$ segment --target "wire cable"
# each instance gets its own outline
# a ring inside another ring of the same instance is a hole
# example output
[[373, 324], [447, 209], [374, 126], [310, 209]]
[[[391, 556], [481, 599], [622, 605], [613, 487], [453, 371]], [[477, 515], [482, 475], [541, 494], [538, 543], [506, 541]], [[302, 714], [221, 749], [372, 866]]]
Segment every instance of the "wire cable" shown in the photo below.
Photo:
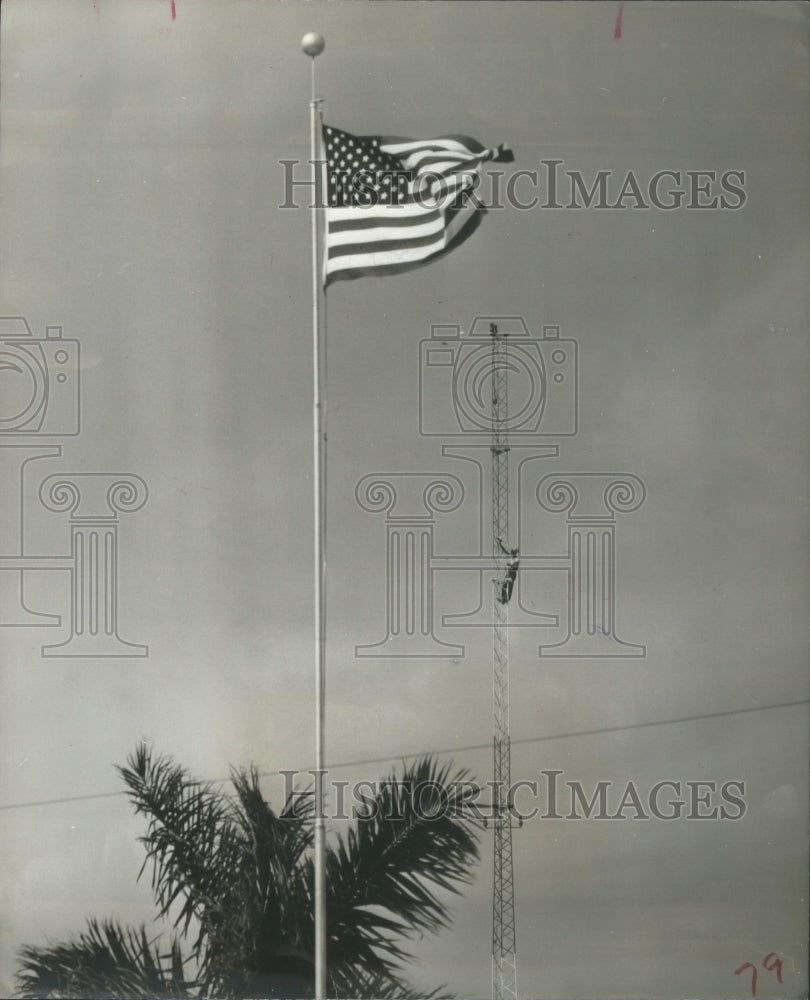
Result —
[[[758, 706], [624, 725], [580, 730], [512, 740], [512, 746], [556, 740], [608, 734], [668, 725], [674, 725], [740, 715], [762, 711], [782, 709], [810, 704], [810, 698]], [[429, 754], [439, 756], [464, 753], [481, 750], [491, 750], [491, 743], [475, 744], [437, 749], [406, 754], [392, 754], [380, 757], [355, 759], [327, 765], [326, 771], [344, 768], [411, 759]], [[115, 791], [22, 802], [0, 805], [0, 812], [104, 799], [125, 796], [127, 791]], [[259, 777], [275, 776], [279, 771], [259, 771]], [[211, 784], [226, 783], [230, 778], [211, 779]], [[299, 773], [308, 773], [308, 768]]]

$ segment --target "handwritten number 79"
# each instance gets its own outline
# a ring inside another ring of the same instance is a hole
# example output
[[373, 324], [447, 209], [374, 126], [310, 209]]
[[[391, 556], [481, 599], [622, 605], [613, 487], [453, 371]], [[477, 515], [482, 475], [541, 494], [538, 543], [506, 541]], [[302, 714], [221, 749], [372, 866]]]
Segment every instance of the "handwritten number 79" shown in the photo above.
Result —
[[[782, 961], [775, 952], [771, 952], [762, 960], [762, 966], [765, 970], [776, 973], [778, 983], [782, 984]], [[757, 985], [758, 971], [756, 966], [750, 962], [746, 962], [735, 970], [735, 975], [740, 975], [747, 969], [751, 969], [751, 995], [753, 999], [757, 996]]]

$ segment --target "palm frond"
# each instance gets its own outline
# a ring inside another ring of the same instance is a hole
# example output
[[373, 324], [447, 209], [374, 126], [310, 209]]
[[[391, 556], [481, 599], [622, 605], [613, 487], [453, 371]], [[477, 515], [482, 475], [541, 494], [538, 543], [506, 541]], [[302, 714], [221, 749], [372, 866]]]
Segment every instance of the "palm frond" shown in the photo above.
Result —
[[[305, 884], [307, 876], [306, 854], [313, 841], [312, 806], [305, 806], [286, 818], [278, 816], [264, 798], [259, 785], [258, 770], [253, 768], [233, 772], [232, 781], [236, 795], [233, 804], [233, 822], [240, 834], [243, 846], [240, 869], [230, 875], [234, 886], [239, 886], [238, 933], [231, 934], [231, 950], [226, 962], [231, 970], [241, 970], [243, 985], [253, 980], [284, 975], [293, 955], [307, 955], [301, 917], [309, 905], [309, 893]], [[226, 957], [224, 952], [216, 957], [220, 967]]]
[[41, 947], [26, 946], [20, 949], [16, 979], [18, 995], [24, 998], [107, 998], [111, 1000], [188, 998], [196, 996], [194, 980], [186, 980], [184, 970], [185, 962], [177, 940], [173, 937], [164, 951], [158, 937], [150, 939], [144, 926], [138, 929], [123, 927], [113, 921], [89, 920], [86, 931], [64, 944]]
[[259, 869], [256, 874], [264, 889], [271, 884], [283, 886], [292, 872], [299, 866], [305, 853], [312, 845], [314, 837], [313, 817], [314, 803], [309, 797], [293, 811], [288, 808], [288, 803], [280, 816], [276, 815], [263, 796], [259, 786], [258, 772], [254, 766], [248, 771], [241, 770], [233, 772], [232, 781], [236, 794], [238, 807], [235, 811], [235, 819], [249, 845]]
[[378, 788], [370, 803], [369, 818], [358, 820], [357, 827], [341, 837], [326, 859], [329, 906], [329, 968], [341, 968], [346, 964], [369, 975], [392, 975], [409, 955], [403, 943], [417, 933], [436, 932], [450, 922], [450, 907], [439, 897], [440, 892], [458, 893], [459, 887], [472, 881], [471, 867], [478, 858], [477, 830], [461, 808], [466, 770], [451, 774], [450, 765], [440, 766], [434, 757], [425, 757], [404, 768], [402, 775], [391, 774]]
[[127, 766], [118, 769], [129, 789], [129, 796], [137, 812], [148, 817], [148, 832], [139, 839], [147, 851], [139, 878], [151, 861], [153, 890], [160, 917], [173, 917], [174, 924], [185, 936], [195, 918], [199, 923], [199, 932], [193, 946], [195, 955], [200, 956], [209, 938], [219, 939], [226, 930], [240, 887], [234, 883], [234, 874], [241, 869], [243, 860], [243, 841], [226, 798], [209, 784], [199, 783], [169, 758], [155, 757], [144, 743], [127, 760]]

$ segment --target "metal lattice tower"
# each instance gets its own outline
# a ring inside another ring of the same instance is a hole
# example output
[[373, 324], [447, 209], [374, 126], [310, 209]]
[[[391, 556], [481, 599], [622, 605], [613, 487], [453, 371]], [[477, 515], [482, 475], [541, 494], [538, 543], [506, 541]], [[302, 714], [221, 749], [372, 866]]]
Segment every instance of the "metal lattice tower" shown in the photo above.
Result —
[[489, 328], [492, 339], [492, 368], [491, 379], [492, 401], [492, 537], [493, 555], [498, 574], [493, 586], [493, 723], [494, 769], [493, 799], [494, 863], [492, 928], [492, 1000], [511, 1000], [517, 997], [513, 860], [512, 851], [512, 816], [508, 799], [511, 780], [509, 702], [508, 602], [500, 602], [500, 582], [506, 577], [509, 540], [508, 424], [507, 344], [506, 334], [499, 333], [497, 325], [492, 323]]

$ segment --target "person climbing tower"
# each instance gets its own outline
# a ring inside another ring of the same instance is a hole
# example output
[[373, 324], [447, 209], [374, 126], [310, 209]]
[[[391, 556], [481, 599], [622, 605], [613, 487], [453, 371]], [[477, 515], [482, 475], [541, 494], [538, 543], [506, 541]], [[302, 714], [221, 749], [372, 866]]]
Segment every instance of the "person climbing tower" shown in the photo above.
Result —
[[508, 549], [505, 547], [500, 537], [497, 541], [502, 553], [507, 557], [506, 568], [506, 575], [500, 583], [500, 594], [498, 598], [499, 603], [506, 605], [511, 597], [516, 579], [520, 561], [518, 548]]

